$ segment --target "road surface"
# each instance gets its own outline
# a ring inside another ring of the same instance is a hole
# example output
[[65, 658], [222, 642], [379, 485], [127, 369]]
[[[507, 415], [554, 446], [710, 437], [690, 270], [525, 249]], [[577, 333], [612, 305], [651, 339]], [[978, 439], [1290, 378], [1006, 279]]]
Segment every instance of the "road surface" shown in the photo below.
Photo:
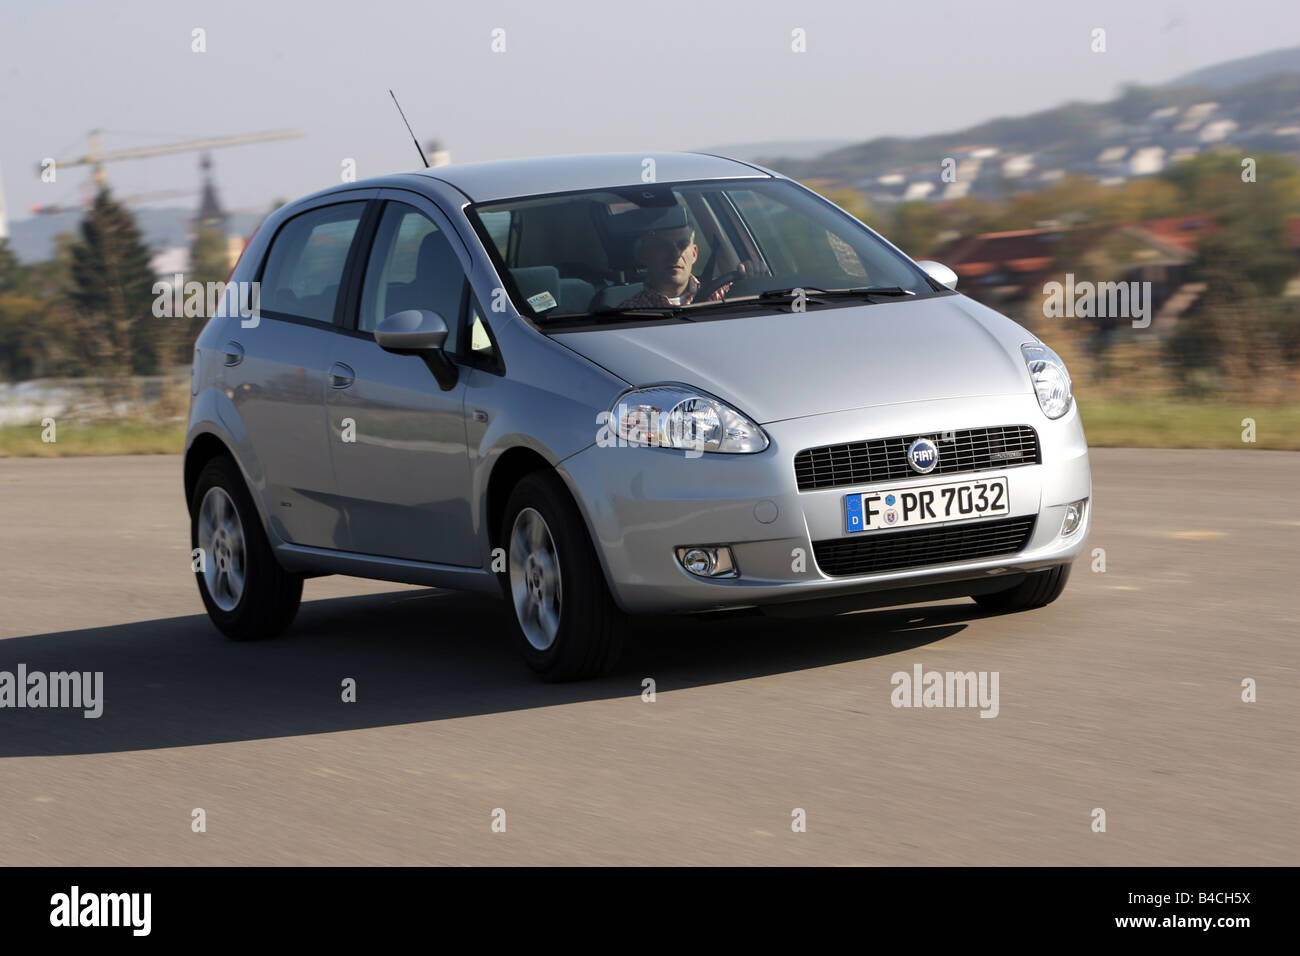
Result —
[[[103, 671], [103, 715], [95, 720], [69, 710], [0, 709], [0, 862], [8, 864], [1268, 864], [1300, 864], [1299, 693], [1300, 454], [1286, 452], [1095, 450], [1095, 527], [1066, 594], [1046, 610], [989, 617], [968, 600], [825, 619], [655, 623], [639, 631], [615, 675], [594, 683], [554, 686], [537, 683], [510, 645], [501, 606], [473, 596], [336, 577], [309, 580], [294, 629], [273, 643], [234, 645], [208, 625], [192, 577], [178, 457], [0, 460], [0, 671]], [[894, 708], [892, 675], [922, 670], [998, 673], [998, 715], [988, 720], [975, 708]], [[341, 701], [344, 679], [356, 680], [357, 702]], [[655, 681], [655, 701], [641, 699], [644, 679]], [[1255, 681], [1255, 702], [1242, 701], [1245, 679]], [[206, 832], [193, 832], [194, 810], [203, 810]], [[802, 809], [806, 832], [791, 828]]]

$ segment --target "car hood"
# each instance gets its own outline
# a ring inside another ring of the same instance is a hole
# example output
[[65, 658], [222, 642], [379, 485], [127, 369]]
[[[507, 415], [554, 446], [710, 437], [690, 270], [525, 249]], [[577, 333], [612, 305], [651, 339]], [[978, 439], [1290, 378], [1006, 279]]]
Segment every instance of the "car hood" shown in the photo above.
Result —
[[875, 405], [1028, 392], [1033, 389], [1018, 347], [1035, 336], [999, 313], [959, 295], [779, 313], [635, 327], [601, 327], [553, 335], [556, 340], [635, 386], [675, 381], [700, 388], [728, 402], [760, 424]]

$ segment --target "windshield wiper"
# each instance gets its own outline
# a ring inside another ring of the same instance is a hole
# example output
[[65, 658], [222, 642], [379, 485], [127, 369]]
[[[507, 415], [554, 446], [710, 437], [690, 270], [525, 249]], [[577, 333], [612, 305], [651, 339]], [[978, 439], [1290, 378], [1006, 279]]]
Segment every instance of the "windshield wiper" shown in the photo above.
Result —
[[732, 306], [747, 305], [778, 299], [791, 299], [801, 291], [808, 301], [818, 304], [821, 299], [833, 297], [859, 297], [882, 296], [900, 297], [916, 295], [914, 291], [895, 286], [876, 286], [830, 289], [809, 286], [769, 290], [760, 293], [719, 300], [697, 301], [685, 306], [648, 306], [629, 308], [608, 306], [586, 313], [555, 313], [539, 317], [544, 321], [613, 318], [678, 318], [692, 322], [689, 313]]
[[611, 306], [607, 306], [589, 312], [579, 313], [556, 313], [546, 317], [550, 319], [580, 319], [619, 318], [658, 318], [673, 317], [690, 318], [683, 316], [684, 306], [649, 306], [626, 308]]
[[833, 289], [827, 289], [811, 287], [796, 287], [785, 289], [765, 291], [759, 295], [759, 299], [786, 298], [792, 297], [801, 291], [809, 297], [850, 296], [871, 296], [875, 295], [900, 297], [915, 295], [915, 291], [895, 286], [869, 286]]
[[862, 295], [874, 295], [900, 297], [917, 295], [914, 290], [906, 289], [896, 286], [871, 286], [837, 290], [830, 290], [829, 294]]
[[911, 296], [916, 292], [895, 286], [878, 286], [830, 289], [808, 286], [767, 290], [760, 293], [694, 303], [683, 308], [694, 311], [731, 305], [752, 305], [756, 303], [777, 300], [787, 300], [795, 298], [797, 294], [803, 293], [806, 301], [816, 304], [821, 304], [821, 300], [834, 297]]

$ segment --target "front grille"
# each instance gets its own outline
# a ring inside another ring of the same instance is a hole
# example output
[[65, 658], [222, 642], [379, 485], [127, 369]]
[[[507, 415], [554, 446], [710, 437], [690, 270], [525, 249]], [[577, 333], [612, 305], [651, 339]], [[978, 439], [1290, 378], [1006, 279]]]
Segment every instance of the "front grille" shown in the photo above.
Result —
[[804, 491], [843, 485], [855, 485], [918, 477], [907, 461], [907, 449], [918, 437], [927, 437], [935, 442], [939, 450], [939, 463], [930, 474], [939, 475], [1007, 468], [1041, 463], [1041, 455], [1035, 430], [1027, 425], [969, 429], [952, 433], [953, 440], [944, 440], [939, 433], [893, 437], [806, 449], [795, 455], [795, 467], [798, 489]]
[[857, 537], [813, 542], [813, 548], [818, 567], [827, 575], [856, 575], [878, 573], [1017, 553], [1025, 547], [1033, 531], [1037, 516], [1031, 515], [961, 525], [888, 532], [862, 533]]

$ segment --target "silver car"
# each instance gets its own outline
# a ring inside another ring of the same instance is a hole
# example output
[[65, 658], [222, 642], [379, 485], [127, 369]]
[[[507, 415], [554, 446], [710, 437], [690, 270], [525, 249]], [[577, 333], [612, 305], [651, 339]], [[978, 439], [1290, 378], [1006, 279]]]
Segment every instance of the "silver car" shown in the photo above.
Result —
[[597, 676], [615, 663], [629, 615], [735, 611], [816, 614], [967, 596], [998, 612], [1039, 607], [1058, 597], [1088, 532], [1091, 484], [1087, 447], [1066, 367], [1052, 350], [1015, 322], [955, 291], [956, 275], [936, 262], [915, 262], [846, 212], [778, 173], [741, 162], [694, 153], [534, 159], [443, 167], [338, 186], [284, 206], [263, 223], [232, 274], [224, 305], [196, 341], [184, 474], [198, 587], [213, 622], [232, 639], [268, 638], [291, 624], [305, 577], [334, 573], [502, 595], [511, 609], [519, 648], [536, 671], [553, 680]]

